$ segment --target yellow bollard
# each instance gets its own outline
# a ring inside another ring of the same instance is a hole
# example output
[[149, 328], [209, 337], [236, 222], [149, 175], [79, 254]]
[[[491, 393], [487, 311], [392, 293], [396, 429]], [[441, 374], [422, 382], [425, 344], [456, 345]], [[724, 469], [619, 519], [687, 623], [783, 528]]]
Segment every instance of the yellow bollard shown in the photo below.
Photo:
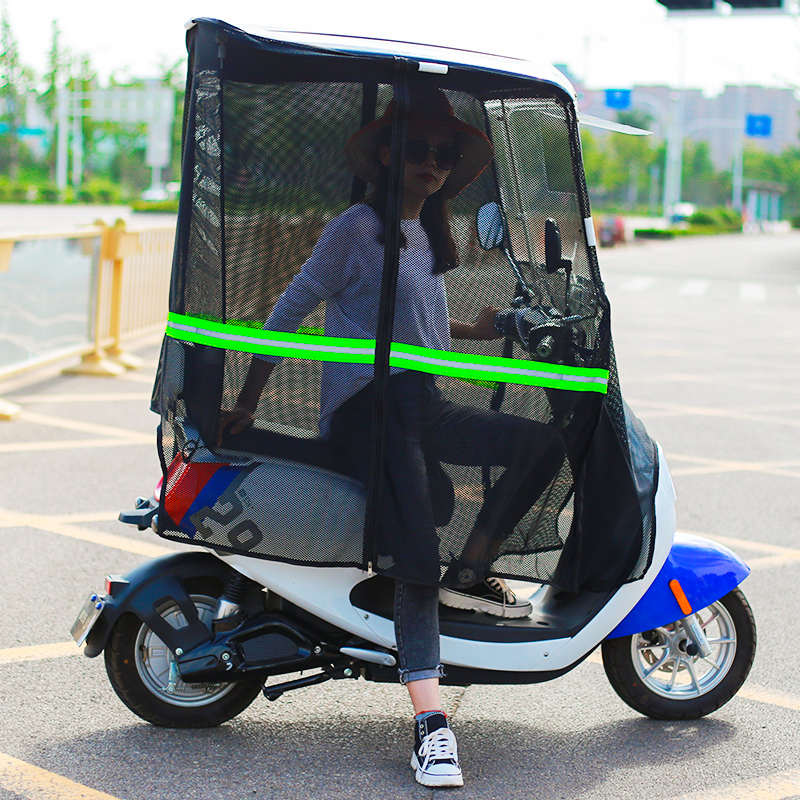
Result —
[[0, 420], [5, 421], [10, 421], [17, 417], [21, 411], [21, 408], [15, 404], [0, 398]]
[[134, 369], [142, 366], [142, 361], [135, 356], [122, 350], [120, 345], [122, 324], [123, 275], [124, 258], [135, 255], [141, 251], [138, 233], [126, 231], [125, 224], [122, 220], [118, 220], [114, 227], [109, 230], [113, 240], [109, 249], [113, 263], [111, 295], [110, 323], [111, 345], [106, 348], [106, 355], [113, 361], [126, 369]]
[[[4, 241], [0, 243], [0, 272], [8, 271], [14, 244], [14, 241]], [[0, 420], [11, 420], [18, 416], [21, 410], [20, 407], [15, 404], [0, 398]]]
[[[122, 260], [127, 250], [131, 254], [137, 252], [139, 238], [134, 233], [135, 241], [133, 250], [126, 234], [124, 221], [119, 219], [112, 228], [100, 219], [95, 223], [102, 231], [97, 284], [97, 293], [95, 315], [94, 348], [83, 356], [79, 364], [63, 370], [62, 374], [90, 375], [104, 377], [117, 376], [124, 373], [126, 369], [136, 366], [132, 361], [130, 367], [120, 362], [125, 355], [119, 348], [119, 323], [121, 299]], [[116, 337], [112, 342], [112, 349], [116, 347], [116, 354], [105, 352], [102, 347], [104, 264], [107, 260], [113, 262], [111, 307], [110, 314], [112, 337], [116, 323]]]

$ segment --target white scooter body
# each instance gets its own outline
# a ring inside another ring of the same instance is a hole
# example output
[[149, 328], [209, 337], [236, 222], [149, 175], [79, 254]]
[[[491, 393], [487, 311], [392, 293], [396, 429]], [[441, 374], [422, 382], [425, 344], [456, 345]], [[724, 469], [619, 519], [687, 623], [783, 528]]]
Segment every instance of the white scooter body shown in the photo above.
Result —
[[[655, 541], [651, 563], [642, 579], [622, 585], [601, 610], [573, 637], [509, 643], [460, 639], [445, 635], [441, 635], [441, 658], [444, 665], [518, 672], [554, 671], [564, 669], [584, 658], [623, 620], [645, 594], [667, 559], [675, 531], [674, 489], [666, 462], [659, 447], [659, 483], [655, 499], [656, 519]], [[375, 644], [394, 651], [396, 647], [393, 621], [354, 606], [349, 597], [354, 586], [370, 577], [364, 571], [352, 568], [326, 568], [301, 566], [216, 551], [210, 552], [252, 580], [327, 622]], [[546, 585], [535, 589], [530, 597], [535, 612], [552, 589]]]

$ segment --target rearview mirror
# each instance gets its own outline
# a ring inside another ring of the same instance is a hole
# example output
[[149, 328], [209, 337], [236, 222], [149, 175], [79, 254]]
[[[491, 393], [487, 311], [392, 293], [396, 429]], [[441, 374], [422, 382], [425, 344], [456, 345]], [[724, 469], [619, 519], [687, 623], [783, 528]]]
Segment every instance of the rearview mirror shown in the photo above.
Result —
[[548, 273], [552, 274], [559, 270], [563, 266], [562, 259], [562, 241], [559, 227], [557, 222], [551, 218], [546, 220], [545, 227], [545, 268]]
[[478, 209], [476, 223], [479, 243], [483, 249], [489, 251], [501, 246], [505, 239], [505, 223], [501, 209], [496, 202], [489, 202]]

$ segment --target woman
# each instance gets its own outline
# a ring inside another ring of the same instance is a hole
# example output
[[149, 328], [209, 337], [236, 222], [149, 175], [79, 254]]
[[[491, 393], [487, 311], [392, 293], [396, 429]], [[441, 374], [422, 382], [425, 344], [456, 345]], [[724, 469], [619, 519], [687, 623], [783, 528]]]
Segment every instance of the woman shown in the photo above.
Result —
[[[519, 601], [499, 578], [482, 579], [499, 545], [547, 486], [563, 461], [564, 449], [553, 429], [529, 420], [458, 406], [443, 400], [431, 375], [392, 367], [389, 380], [382, 523], [377, 546], [377, 569], [403, 576], [414, 575], [419, 582], [396, 580], [394, 616], [401, 680], [407, 686], [415, 712], [415, 744], [411, 762], [418, 782], [428, 786], [463, 786], [455, 739], [441, 708], [438, 682], [443, 673], [439, 658], [438, 603], [504, 616], [526, 616], [531, 604]], [[486, 306], [470, 324], [448, 318], [443, 273], [459, 264], [449, 229], [446, 202], [478, 176], [492, 158], [492, 146], [481, 131], [457, 119], [443, 91], [416, 89], [411, 93], [402, 191], [400, 256], [392, 341], [438, 350], [450, 350], [450, 338], [487, 340], [500, 337], [494, 327], [496, 309]], [[384, 252], [392, 104], [381, 117], [355, 133], [344, 149], [352, 171], [375, 187], [366, 202], [352, 206], [327, 226], [310, 257], [276, 305], [264, 327], [268, 330], [294, 332], [322, 300], [326, 300], [325, 336], [375, 340]], [[321, 390], [321, 432], [344, 452], [366, 483], [374, 390], [372, 365], [324, 363]], [[439, 589], [440, 567], [436, 527], [446, 523], [452, 510], [451, 489], [439, 463], [506, 466], [506, 470], [487, 496], [464, 550], [441, 580], [451, 588]], [[277, 359], [254, 357], [235, 408], [220, 415], [219, 433], [238, 433], [251, 423], [262, 391]], [[531, 442], [529, 447], [512, 446], [521, 440]]]

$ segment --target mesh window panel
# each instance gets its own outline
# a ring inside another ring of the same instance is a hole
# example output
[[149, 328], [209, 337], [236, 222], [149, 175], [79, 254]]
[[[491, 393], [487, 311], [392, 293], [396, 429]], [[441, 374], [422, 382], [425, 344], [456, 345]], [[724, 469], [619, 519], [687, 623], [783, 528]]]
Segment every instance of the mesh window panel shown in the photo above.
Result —
[[[399, 577], [431, 578], [423, 566], [431, 557], [425, 532], [427, 518], [435, 524], [442, 581], [450, 585], [470, 585], [489, 571], [510, 577], [547, 582], [552, 581], [571, 525], [573, 479], [564, 444], [564, 428], [578, 407], [577, 426], [583, 425], [579, 401], [556, 389], [439, 374], [418, 377], [422, 421], [417, 465], [406, 463], [405, 476], [416, 471], [427, 477], [428, 493], [412, 494], [394, 532], [378, 543], [377, 566]], [[555, 100], [490, 101], [484, 106], [466, 93], [447, 93], [458, 118], [483, 130], [488, 118], [497, 174], [488, 169], [451, 203], [450, 229], [461, 266], [445, 275], [447, 306], [450, 318], [470, 324], [486, 308], [508, 309], [519, 292], [518, 278], [501, 250], [484, 251], [476, 238], [475, 217], [481, 204], [501, 200], [509, 212], [512, 255], [525, 271], [525, 280], [535, 293], [532, 300], [564, 314], [579, 312], [587, 318], [579, 326], [580, 351], [566, 356], [573, 367], [591, 364], [602, 312], [590, 274], [579, 210], [564, 110]], [[447, 349], [482, 360], [493, 358], [532, 359], [531, 355], [500, 337], [485, 341], [454, 338]], [[565, 253], [573, 270], [568, 288], [564, 269], [550, 275], [543, 266], [545, 220], [554, 218], [561, 227]], [[398, 288], [394, 341], [409, 344], [398, 322], [414, 312], [402, 306], [402, 282]], [[391, 451], [387, 458], [411, 459], [406, 448], [402, 457]], [[410, 549], [407, 553], [398, 548], [398, 540]], [[397, 394], [409, 391], [398, 384]], [[407, 478], [406, 492], [414, 487]]]
[[[385, 62], [380, 83], [360, 61], [326, 55], [321, 73], [297, 51], [226, 34], [229, 74], [209, 68], [216, 50], [206, 49], [189, 86], [184, 181], [167, 333], [152, 406], [162, 414], [161, 450], [166, 479], [158, 523], [164, 537], [298, 564], [372, 566], [384, 575], [425, 583], [467, 586], [489, 573], [569, 588], [612, 585], [640, 576], [650, 559], [654, 476], [649, 440], [621, 402], [608, 331], [608, 306], [584, 226], [589, 207], [579, 164], [576, 114], [566, 98], [543, 84], [522, 88], [501, 74], [456, 70], [439, 84], [457, 122], [452, 129], [421, 124], [413, 105], [441, 79], [396, 67], [394, 91]], [[408, 213], [447, 146], [466, 152], [474, 132], [492, 142], [492, 162], [444, 205]], [[395, 122], [370, 147], [383, 181], [396, 177], [403, 193], [394, 218], [385, 193], [355, 176], [344, 151], [354, 134], [384, 113], [396, 90]], [[480, 208], [503, 222], [501, 245], [484, 250], [475, 222]], [[218, 420], [238, 405], [252, 411], [252, 425], [219, 431]], [[613, 476], [585, 466], [602, 464], [608, 447], [615, 450]], [[430, 145], [423, 162], [407, 148], [415, 136]], [[597, 568], [595, 554], [611, 547], [622, 554]], [[476, 320], [483, 320], [483, 337], [460, 338]], [[281, 72], [282, 57], [295, 78]]]

